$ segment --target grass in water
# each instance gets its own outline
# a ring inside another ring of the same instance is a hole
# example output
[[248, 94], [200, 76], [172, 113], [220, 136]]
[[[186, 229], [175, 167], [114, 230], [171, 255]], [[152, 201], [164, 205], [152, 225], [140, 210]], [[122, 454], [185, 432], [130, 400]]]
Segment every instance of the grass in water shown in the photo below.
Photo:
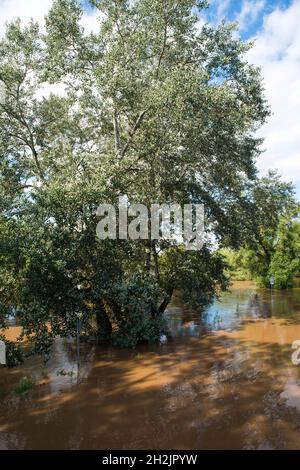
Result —
[[143, 360], [145, 358], [144, 354], [140, 353], [138, 353], [134, 355], [134, 359], [139, 360]]
[[35, 383], [33, 379], [27, 377], [23, 377], [19, 382], [14, 391], [17, 396], [22, 397], [35, 387]]
[[67, 376], [72, 377], [73, 375], [73, 371], [70, 371], [68, 372], [62, 369], [62, 370], [57, 371], [57, 376]]

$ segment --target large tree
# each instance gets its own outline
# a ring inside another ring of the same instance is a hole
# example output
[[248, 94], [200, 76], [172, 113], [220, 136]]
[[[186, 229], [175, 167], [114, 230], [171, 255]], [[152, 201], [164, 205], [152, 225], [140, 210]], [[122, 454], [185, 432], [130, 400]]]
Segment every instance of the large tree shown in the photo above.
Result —
[[[139, 341], [157, 339], [164, 329], [161, 316], [175, 288], [183, 288], [186, 299], [202, 305], [214, 295], [217, 285], [225, 286], [222, 261], [208, 244], [212, 239], [236, 246], [244, 236], [246, 215], [251, 205], [248, 188], [257, 175], [255, 165], [261, 142], [254, 133], [268, 115], [259, 70], [247, 63], [244, 57], [250, 46], [237, 38], [233, 26], [222, 23], [218, 28], [200, 24], [199, 19], [206, 2], [191, 0], [103, 0], [90, 3], [102, 13], [98, 32], [85, 34], [80, 24], [82, 9], [76, 0], [54, 1], [46, 20], [46, 33], [42, 35], [34, 22], [22, 29], [18, 20], [10, 24], [0, 46], [0, 79], [6, 89], [6, 101], [0, 105], [1, 206], [0, 301], [3, 314], [14, 306], [27, 333], [33, 333], [36, 349], [47, 353], [54, 335], [73, 333], [77, 313], [81, 314], [87, 332], [92, 317], [97, 315], [99, 337], [111, 338], [113, 322], [117, 327], [118, 343], [134, 345]], [[126, 194], [131, 203], [204, 203], [208, 241], [200, 252], [188, 253], [165, 242], [137, 241], [96, 241], [96, 210], [100, 202], [116, 203], [118, 197]], [[64, 92], [43, 96], [43, 90], [51, 86]]]

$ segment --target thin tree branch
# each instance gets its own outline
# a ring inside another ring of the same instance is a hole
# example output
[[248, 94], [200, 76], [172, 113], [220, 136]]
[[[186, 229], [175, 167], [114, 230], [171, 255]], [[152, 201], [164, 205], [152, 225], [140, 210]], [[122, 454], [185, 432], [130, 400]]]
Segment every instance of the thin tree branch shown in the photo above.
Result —
[[130, 131], [129, 136], [130, 136], [127, 142], [123, 148], [120, 152], [116, 154], [116, 157], [119, 157], [120, 159], [124, 158], [124, 157], [132, 142], [135, 134], [139, 128], [144, 118], [146, 111], [142, 111], [144, 112], [141, 112], [132, 130]]

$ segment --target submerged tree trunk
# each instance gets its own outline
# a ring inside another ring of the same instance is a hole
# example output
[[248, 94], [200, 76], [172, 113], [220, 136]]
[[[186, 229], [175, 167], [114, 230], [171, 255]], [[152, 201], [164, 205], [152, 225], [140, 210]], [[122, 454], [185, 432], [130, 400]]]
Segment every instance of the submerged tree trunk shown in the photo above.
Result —
[[173, 296], [174, 291], [175, 289], [175, 285], [173, 280], [165, 290], [167, 294], [166, 296], [158, 308], [158, 312], [159, 314], [163, 314], [165, 311]]
[[172, 289], [172, 293], [169, 294], [163, 301], [158, 308], [158, 314], [163, 314], [165, 311], [167, 307], [171, 300], [173, 292], [173, 290]]
[[98, 342], [102, 342], [111, 340], [112, 330], [112, 325], [108, 315], [106, 311], [105, 306], [103, 300], [100, 300], [98, 307], [96, 311], [97, 331], [97, 338]]

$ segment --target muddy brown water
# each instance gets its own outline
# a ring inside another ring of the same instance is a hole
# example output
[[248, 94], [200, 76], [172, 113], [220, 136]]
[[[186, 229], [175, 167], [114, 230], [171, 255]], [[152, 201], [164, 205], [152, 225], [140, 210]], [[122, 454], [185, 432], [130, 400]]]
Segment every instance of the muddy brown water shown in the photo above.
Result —
[[[101, 348], [89, 345], [82, 345], [82, 360], [78, 377], [76, 367], [74, 342], [61, 339], [54, 344], [52, 360], [44, 368], [37, 357], [30, 359], [22, 367], [9, 370], [0, 368], [0, 389], [2, 393], [0, 408], [0, 449], [300, 449], [300, 366], [293, 365], [291, 358], [293, 341], [300, 340], [300, 289], [278, 292], [259, 291], [250, 283], [237, 283], [208, 309], [201, 320], [196, 313], [184, 308], [176, 298], [167, 313], [172, 337], [165, 345], [140, 348], [136, 351]], [[37, 386], [21, 399], [11, 392], [23, 376], [34, 377]], [[70, 375], [61, 375], [61, 370]]]

